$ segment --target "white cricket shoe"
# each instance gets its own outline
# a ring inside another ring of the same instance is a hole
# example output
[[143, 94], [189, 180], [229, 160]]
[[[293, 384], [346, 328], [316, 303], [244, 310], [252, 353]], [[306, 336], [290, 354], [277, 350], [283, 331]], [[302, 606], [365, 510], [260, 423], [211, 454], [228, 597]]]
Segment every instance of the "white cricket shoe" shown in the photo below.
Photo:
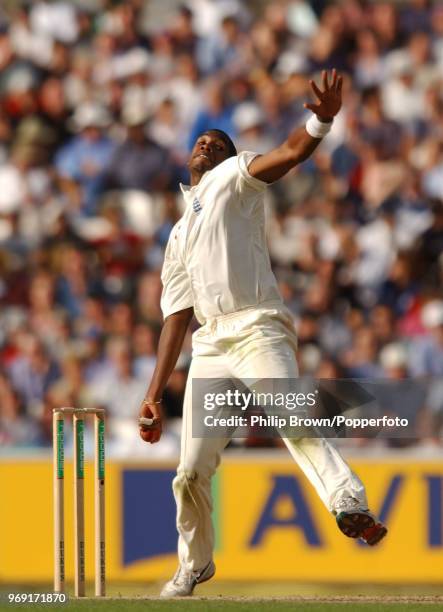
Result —
[[160, 594], [160, 598], [170, 598], [191, 596], [196, 585], [207, 581], [213, 577], [215, 573], [215, 563], [211, 560], [206, 567], [199, 571], [195, 571], [189, 572], [179, 567], [173, 578], [165, 584]]
[[364, 508], [357, 499], [350, 497], [339, 500], [334, 511], [336, 518], [337, 525], [344, 535], [351, 538], [359, 538], [371, 547], [381, 541], [387, 535], [387, 528], [370, 512], [368, 508]]

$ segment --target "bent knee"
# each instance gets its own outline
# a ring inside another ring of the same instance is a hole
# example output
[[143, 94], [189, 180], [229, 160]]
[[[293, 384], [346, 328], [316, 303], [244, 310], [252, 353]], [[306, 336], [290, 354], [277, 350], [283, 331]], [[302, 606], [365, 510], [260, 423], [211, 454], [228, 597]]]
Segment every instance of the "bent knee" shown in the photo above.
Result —
[[194, 489], [198, 487], [209, 485], [211, 475], [208, 470], [184, 469], [179, 468], [173, 482], [173, 488], [176, 493], [185, 490]]
[[197, 470], [191, 469], [182, 469], [179, 467], [175, 478], [174, 481], [178, 481], [183, 482], [190, 483], [192, 482], [198, 478], [198, 474]]
[[186, 487], [191, 487], [195, 485], [197, 481], [201, 480], [202, 476], [197, 470], [187, 470], [179, 468], [175, 477], [173, 481], [173, 489], [180, 489]]
[[178, 470], [176, 476], [173, 481], [172, 486], [175, 498], [184, 501], [188, 501], [192, 500], [194, 491], [197, 489], [199, 482], [199, 476], [196, 471]]

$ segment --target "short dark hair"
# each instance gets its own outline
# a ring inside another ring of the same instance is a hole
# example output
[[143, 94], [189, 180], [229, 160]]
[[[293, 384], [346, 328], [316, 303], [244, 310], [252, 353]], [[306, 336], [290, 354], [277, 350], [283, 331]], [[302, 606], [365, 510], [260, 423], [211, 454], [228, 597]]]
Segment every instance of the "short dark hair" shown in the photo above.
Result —
[[237, 156], [237, 151], [236, 147], [234, 143], [228, 134], [222, 130], [213, 128], [215, 129], [210, 129], [205, 131], [202, 135], [205, 134], [217, 134], [219, 138], [221, 138], [225, 143], [227, 145], [228, 157]]

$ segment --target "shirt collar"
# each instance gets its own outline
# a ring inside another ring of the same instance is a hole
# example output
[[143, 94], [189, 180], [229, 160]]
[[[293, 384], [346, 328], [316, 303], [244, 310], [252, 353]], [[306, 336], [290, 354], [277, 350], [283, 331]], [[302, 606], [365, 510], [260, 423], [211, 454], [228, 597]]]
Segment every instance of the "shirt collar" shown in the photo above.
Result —
[[183, 194], [189, 193], [190, 191], [199, 185], [200, 185], [204, 177], [205, 177], [212, 171], [210, 170], [206, 170], [202, 176], [198, 185], [192, 186], [183, 183], [179, 183], [180, 188]]
[[182, 184], [184, 183], [179, 183], [180, 188], [183, 194], [189, 193], [191, 191], [192, 187], [190, 185]]

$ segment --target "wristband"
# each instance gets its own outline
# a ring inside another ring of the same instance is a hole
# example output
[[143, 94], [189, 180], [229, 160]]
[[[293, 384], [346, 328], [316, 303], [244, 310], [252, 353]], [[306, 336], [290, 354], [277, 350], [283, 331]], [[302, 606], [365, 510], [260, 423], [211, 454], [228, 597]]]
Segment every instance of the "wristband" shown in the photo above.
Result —
[[305, 126], [306, 130], [311, 137], [320, 139], [327, 135], [331, 128], [334, 121], [326, 122], [321, 122], [315, 114], [313, 114], [308, 120]]
[[151, 399], [147, 398], [145, 398], [142, 402], [143, 404], [150, 405], [160, 404], [162, 403], [162, 399], [155, 401]]

